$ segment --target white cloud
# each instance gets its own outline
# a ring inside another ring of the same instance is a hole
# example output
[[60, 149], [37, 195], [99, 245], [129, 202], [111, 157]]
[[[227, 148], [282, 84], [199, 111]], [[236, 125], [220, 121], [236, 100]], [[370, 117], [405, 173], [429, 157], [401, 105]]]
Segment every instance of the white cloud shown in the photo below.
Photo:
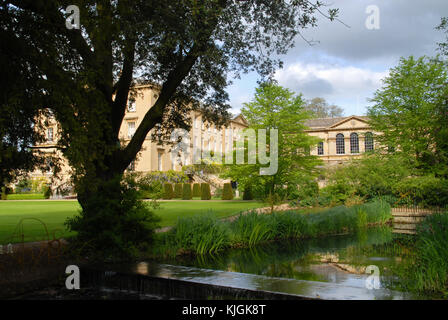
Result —
[[278, 70], [275, 75], [280, 85], [287, 87], [298, 93], [303, 93], [306, 98], [312, 98], [318, 96], [323, 97], [330, 102], [334, 102], [342, 99], [348, 96], [360, 96], [362, 97], [371, 95], [377, 89], [381, 87], [381, 81], [388, 73], [387, 71], [379, 72], [352, 66], [343, 66], [319, 64], [304, 64], [299, 62], [290, 65], [284, 69]]

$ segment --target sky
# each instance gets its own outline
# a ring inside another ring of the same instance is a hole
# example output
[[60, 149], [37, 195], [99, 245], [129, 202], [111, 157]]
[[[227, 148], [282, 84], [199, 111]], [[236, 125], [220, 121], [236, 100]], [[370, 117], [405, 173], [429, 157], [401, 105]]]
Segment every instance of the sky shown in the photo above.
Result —
[[[356, 115], [365, 115], [370, 104], [368, 99], [373, 97], [374, 92], [382, 87], [382, 79], [388, 75], [390, 69], [398, 65], [400, 57], [418, 56], [433, 56], [437, 54], [437, 43], [446, 39], [443, 33], [435, 29], [440, 23], [441, 17], [448, 16], [448, 0], [332, 0], [325, 2], [332, 8], [339, 8], [339, 19], [344, 23], [328, 20], [320, 15], [317, 27], [305, 29], [301, 31], [304, 38], [315, 43], [311, 46], [299, 36], [295, 41], [295, 47], [281, 58], [284, 63], [283, 68], [276, 71], [274, 76], [279, 84], [297, 93], [302, 93], [305, 99], [324, 97], [328, 103], [337, 105], [343, 108], [345, 116]], [[257, 73], [249, 73], [234, 82], [228, 89], [233, 114], [238, 113], [244, 102], [249, 102], [254, 95], [258, 77]], [[366, 10], [373, 5], [377, 7], [378, 11]], [[377, 11], [379, 19], [371, 20]], [[367, 19], [369, 28], [366, 26]]]

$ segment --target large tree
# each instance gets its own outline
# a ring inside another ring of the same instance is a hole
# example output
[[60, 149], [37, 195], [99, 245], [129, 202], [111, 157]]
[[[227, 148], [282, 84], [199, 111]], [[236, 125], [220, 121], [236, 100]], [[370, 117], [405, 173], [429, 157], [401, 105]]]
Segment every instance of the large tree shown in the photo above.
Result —
[[[307, 183], [315, 178], [318, 172], [316, 166], [321, 163], [317, 157], [310, 155], [310, 150], [316, 146], [319, 140], [305, 132], [306, 127], [305, 122], [311, 115], [305, 108], [305, 102], [301, 94], [297, 95], [293, 92], [274, 83], [264, 83], [258, 87], [252, 101], [245, 103], [241, 111], [249, 124], [248, 130], [253, 130], [257, 132], [261, 129], [269, 129], [266, 137], [268, 153], [273, 152], [275, 142], [271, 139], [270, 130], [278, 129], [277, 150], [277, 169], [273, 174], [259, 175], [260, 168], [267, 167], [259, 162], [252, 164], [235, 164], [228, 166], [225, 176], [239, 182], [242, 190], [249, 188], [257, 195], [265, 199], [277, 195], [279, 200], [296, 196], [299, 185]], [[259, 138], [256, 143], [252, 142], [256, 147], [257, 158], [260, 159], [260, 145]], [[246, 158], [249, 158], [251, 140], [245, 145]]]
[[395, 150], [396, 154], [407, 158], [412, 162], [414, 167], [424, 173], [429, 172], [442, 177], [448, 177], [448, 74], [446, 62], [440, 60], [436, 58], [421, 57], [417, 58], [411, 57], [401, 59], [399, 65], [391, 69], [388, 76], [383, 80], [383, 87], [376, 92], [372, 100], [373, 104], [368, 111], [370, 122], [374, 130], [383, 133], [375, 137], [386, 151]]
[[[33, 69], [33, 74], [42, 93], [38, 109], [50, 110], [60, 125], [58, 145], [73, 169], [73, 177], [82, 211], [80, 221], [74, 228], [85, 242], [95, 237], [95, 228], [86, 231], [89, 225], [102, 226], [103, 230], [112, 229], [110, 237], [118, 238], [131, 229], [114, 229], [115, 216], [127, 217], [126, 206], [121, 203], [122, 191], [120, 183], [124, 171], [136, 156], [151, 129], [159, 125], [161, 134], [166, 135], [175, 127], [189, 128], [188, 110], [199, 108], [204, 112], [206, 119], [218, 123], [225, 121], [228, 109], [226, 88], [231, 77], [238, 78], [241, 72], [257, 71], [265, 78], [282, 64], [275, 57], [285, 53], [294, 44], [295, 36], [304, 28], [316, 25], [316, 13], [333, 20], [337, 13], [337, 9], [329, 9], [327, 14], [322, 12], [322, 3], [303, 0], [276, 1], [266, 0], [241, 1], [221, 0], [190, 0], [168, 1], [162, 0], [69, 1], [43, 0], [3, 0], [0, 5], [1, 29], [2, 37], [9, 38], [14, 45], [13, 52], [27, 62], [23, 67]], [[139, 79], [154, 84], [159, 91], [156, 102], [145, 115], [130, 142], [123, 147], [119, 140], [119, 131], [129, 98], [134, 93], [132, 87]], [[76, 4], [80, 11], [80, 28], [67, 28], [65, 7]], [[103, 205], [109, 198], [115, 201], [113, 205]], [[108, 214], [101, 217], [107, 209]]]

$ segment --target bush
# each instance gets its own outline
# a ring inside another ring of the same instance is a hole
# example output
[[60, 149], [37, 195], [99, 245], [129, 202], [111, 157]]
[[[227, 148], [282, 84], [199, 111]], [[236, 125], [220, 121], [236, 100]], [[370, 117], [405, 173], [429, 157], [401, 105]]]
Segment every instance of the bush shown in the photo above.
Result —
[[1, 190], [1, 197], [0, 199], [3, 200], [7, 200], [7, 196], [6, 187], [2, 187]]
[[253, 200], [253, 197], [252, 190], [251, 186], [247, 186], [244, 188], [243, 195], [243, 200]]
[[[70, 249], [74, 254], [87, 255], [90, 261], [95, 260], [102, 261], [127, 260], [136, 258], [140, 252], [148, 249], [153, 240], [154, 231], [158, 226], [160, 219], [151, 212], [148, 207], [139, 197], [139, 192], [134, 182], [127, 180], [121, 180], [121, 176], [100, 185], [102, 192], [98, 192], [93, 196], [86, 194], [88, 198], [84, 198], [83, 209], [80, 213], [66, 220], [65, 224], [70, 232], [75, 230], [76, 234], [70, 241]], [[117, 199], [117, 192], [120, 193]]]
[[192, 189], [191, 184], [187, 183], [184, 183], [183, 186], [182, 199], [185, 200], [191, 200], [192, 198]]
[[183, 184], [181, 183], [176, 183], [174, 186], [174, 198], [182, 198], [183, 188]]
[[164, 184], [167, 183], [172, 183], [170, 184], [188, 182], [188, 177], [184, 173], [171, 170], [165, 172], [161, 172], [157, 171], [144, 174], [138, 173], [137, 172], [127, 173], [126, 175], [133, 179], [137, 185], [137, 188], [140, 192], [142, 198], [159, 199], [164, 198], [166, 195], [164, 189]]
[[49, 186], [45, 186], [44, 189], [44, 197], [45, 199], [49, 199], [51, 197], [52, 193], [51, 188]]
[[202, 183], [201, 186], [201, 200], [209, 200], [211, 199], [211, 195], [210, 186], [208, 183]]
[[193, 186], [193, 197], [200, 197], [201, 195], [201, 187], [200, 183], [194, 183]]
[[222, 196], [222, 200], [232, 200], [233, 198], [233, 192], [232, 188], [231, 183], [224, 183], [223, 191]]
[[172, 199], [174, 197], [174, 193], [172, 184], [170, 183], [165, 183], [164, 186], [164, 193], [163, 198], [166, 199]]

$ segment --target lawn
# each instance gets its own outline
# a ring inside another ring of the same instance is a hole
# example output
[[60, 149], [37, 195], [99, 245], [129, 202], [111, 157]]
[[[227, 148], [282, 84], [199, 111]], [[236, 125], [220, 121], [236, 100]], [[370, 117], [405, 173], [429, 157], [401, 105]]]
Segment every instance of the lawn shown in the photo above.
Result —
[[[46, 226], [50, 235], [50, 239], [54, 238], [52, 233], [56, 233], [56, 238], [72, 236], [65, 228], [63, 224], [67, 217], [75, 215], [81, 209], [77, 201], [50, 201], [40, 200], [38, 201], [0, 201], [0, 244], [5, 244], [11, 242], [20, 242], [19, 238], [12, 239], [11, 237], [20, 221], [25, 218], [28, 218], [23, 221], [23, 228], [25, 237], [25, 241], [37, 241], [46, 239], [45, 227], [37, 219], [43, 222]], [[263, 204], [257, 202], [237, 201], [212, 201], [174, 201], [160, 202], [160, 208], [154, 212], [162, 218], [160, 225], [162, 227], [174, 225], [179, 217], [190, 216], [212, 212], [219, 217], [225, 217], [237, 214], [239, 212], [263, 206]]]

